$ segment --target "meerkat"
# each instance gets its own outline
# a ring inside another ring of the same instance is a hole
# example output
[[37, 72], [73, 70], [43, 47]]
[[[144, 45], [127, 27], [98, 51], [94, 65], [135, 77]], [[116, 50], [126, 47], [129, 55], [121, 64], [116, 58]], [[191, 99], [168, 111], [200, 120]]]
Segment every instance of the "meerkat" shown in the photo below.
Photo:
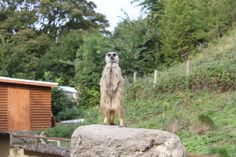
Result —
[[115, 112], [118, 112], [119, 118], [119, 125], [123, 127], [124, 115], [123, 103], [124, 85], [124, 80], [122, 76], [121, 69], [119, 66], [119, 58], [117, 53], [115, 52], [108, 52], [105, 57], [106, 65], [104, 68], [100, 82], [100, 92], [101, 96], [100, 101], [100, 106], [103, 117], [103, 124], [107, 124], [108, 119], [107, 115], [109, 111], [110, 116], [109, 114], [110, 125], [114, 125], [114, 122]]

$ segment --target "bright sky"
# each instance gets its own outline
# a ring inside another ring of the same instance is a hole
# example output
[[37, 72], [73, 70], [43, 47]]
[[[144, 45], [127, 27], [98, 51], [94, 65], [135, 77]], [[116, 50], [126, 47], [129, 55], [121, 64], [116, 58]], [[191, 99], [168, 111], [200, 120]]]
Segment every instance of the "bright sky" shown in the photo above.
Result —
[[114, 27], [116, 27], [118, 23], [122, 21], [122, 18], [125, 18], [126, 16], [123, 11], [125, 11], [129, 16], [131, 20], [137, 19], [141, 16], [140, 9], [141, 11], [141, 7], [138, 7], [136, 3], [135, 4], [131, 4], [131, 1], [133, 0], [89, 0], [92, 1], [97, 5], [97, 8], [94, 10], [101, 13], [105, 15], [108, 20], [109, 20], [110, 26], [108, 29], [108, 30], [113, 31], [114, 29]]

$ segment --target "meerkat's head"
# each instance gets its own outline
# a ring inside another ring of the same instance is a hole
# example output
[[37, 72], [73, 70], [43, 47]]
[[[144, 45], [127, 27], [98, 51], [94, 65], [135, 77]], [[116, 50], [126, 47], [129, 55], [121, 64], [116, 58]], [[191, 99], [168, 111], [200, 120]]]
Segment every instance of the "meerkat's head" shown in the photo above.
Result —
[[110, 63], [117, 63], [118, 65], [119, 61], [119, 58], [117, 53], [115, 52], [108, 52], [105, 57], [105, 60], [107, 64]]

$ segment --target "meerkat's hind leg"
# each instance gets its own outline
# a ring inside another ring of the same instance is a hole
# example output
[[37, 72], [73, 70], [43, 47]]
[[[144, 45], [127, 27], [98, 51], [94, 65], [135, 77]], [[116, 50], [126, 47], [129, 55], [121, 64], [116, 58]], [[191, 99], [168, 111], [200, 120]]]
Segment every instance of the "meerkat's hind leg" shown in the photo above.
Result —
[[114, 122], [115, 115], [115, 111], [113, 110], [111, 110], [110, 113], [110, 125], [115, 125]]
[[123, 122], [124, 124], [124, 113], [123, 108], [119, 108], [118, 112], [119, 116], [119, 126], [122, 127], [124, 126]]
[[108, 120], [107, 115], [107, 110], [103, 109], [102, 113], [103, 115], [103, 124], [106, 125]]

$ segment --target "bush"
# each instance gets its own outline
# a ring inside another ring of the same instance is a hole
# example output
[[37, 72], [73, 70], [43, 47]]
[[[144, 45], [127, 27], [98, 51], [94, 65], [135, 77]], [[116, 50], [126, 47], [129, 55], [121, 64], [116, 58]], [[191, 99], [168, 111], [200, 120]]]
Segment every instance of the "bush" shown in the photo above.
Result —
[[165, 71], [159, 73], [159, 82], [156, 88], [156, 92], [174, 92], [180, 90], [186, 90], [199, 91], [203, 90], [216, 91], [220, 91], [224, 92], [236, 89], [236, 74], [235, 76], [236, 70], [235, 53], [232, 49], [231, 51], [225, 52], [224, 56], [214, 55], [209, 59], [203, 60], [204, 59], [193, 61], [192, 69], [190, 75], [186, 75], [185, 64], [180, 64], [176, 66]]
[[76, 128], [78, 128], [79, 125], [68, 125], [58, 124], [57, 126], [46, 130], [44, 133], [47, 137], [57, 137], [64, 138], [68, 138], [70, 139], [72, 134]]
[[81, 91], [80, 100], [80, 105], [87, 108], [90, 107], [99, 105], [99, 101], [100, 95], [98, 90], [94, 89], [86, 88], [86, 87], [80, 90]]
[[149, 98], [154, 96], [153, 89], [153, 85], [143, 80], [138, 80], [138, 81], [131, 83], [127, 83], [126, 86], [125, 94], [127, 99], [129, 99], [133, 100]]
[[209, 152], [211, 153], [209, 154], [215, 154], [219, 156], [220, 157], [230, 157], [226, 149], [222, 147], [213, 147], [215, 148], [211, 148]]
[[55, 88], [53, 89], [52, 90], [52, 110], [53, 114], [56, 119], [56, 121], [67, 120], [67, 119], [71, 119], [75, 118], [79, 116], [79, 114], [76, 109], [77, 105], [76, 102], [72, 101], [69, 97], [64, 94], [64, 92]]

